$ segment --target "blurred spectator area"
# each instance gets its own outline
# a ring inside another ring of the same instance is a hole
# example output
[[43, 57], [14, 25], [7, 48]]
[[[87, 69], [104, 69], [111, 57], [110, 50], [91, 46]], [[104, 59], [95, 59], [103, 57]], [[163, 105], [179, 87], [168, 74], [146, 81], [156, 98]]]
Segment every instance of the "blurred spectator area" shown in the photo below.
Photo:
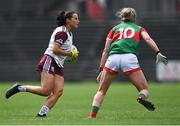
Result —
[[[120, 8], [129, 6], [136, 9], [138, 16], [137, 23], [144, 27], [156, 42], [164, 54], [170, 59], [180, 59], [179, 51], [180, 52], [180, 9], [180, 1], [178, 0], [125, 0], [34, 0], [7, 0], [1, 1], [0, 8], [0, 71], [1, 69], [0, 78], [1, 81], [35, 81], [39, 80], [39, 76], [35, 69], [38, 62], [48, 45], [50, 36], [56, 25], [56, 14], [58, 10], [74, 10], [79, 13], [80, 21], [80, 27], [74, 31], [74, 43], [78, 48], [80, 52], [80, 58], [76, 63], [72, 64], [69, 63], [65, 64], [65, 81], [95, 80], [96, 76], [96, 71], [98, 68], [107, 33], [119, 21], [115, 16], [115, 12], [119, 10]], [[140, 48], [139, 60], [142, 68], [146, 76], [149, 80], [156, 80], [155, 75], [155, 54], [142, 40]], [[120, 80], [125, 80], [122, 74], [117, 78]]]

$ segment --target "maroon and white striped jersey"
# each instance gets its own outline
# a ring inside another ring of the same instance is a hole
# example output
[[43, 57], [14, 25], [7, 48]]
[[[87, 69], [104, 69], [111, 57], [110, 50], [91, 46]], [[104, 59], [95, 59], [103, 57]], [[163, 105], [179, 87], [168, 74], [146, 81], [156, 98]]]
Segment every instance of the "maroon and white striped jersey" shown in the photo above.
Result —
[[50, 41], [48, 47], [45, 52], [44, 54], [46, 54], [54, 58], [54, 59], [60, 68], [63, 68], [63, 65], [65, 60], [67, 56], [63, 56], [57, 55], [53, 53], [52, 48], [54, 43], [58, 44], [60, 48], [66, 51], [70, 51], [72, 47], [73, 43], [73, 37], [72, 32], [69, 32], [65, 26], [59, 26], [61, 27], [57, 27], [53, 32], [51, 36]]

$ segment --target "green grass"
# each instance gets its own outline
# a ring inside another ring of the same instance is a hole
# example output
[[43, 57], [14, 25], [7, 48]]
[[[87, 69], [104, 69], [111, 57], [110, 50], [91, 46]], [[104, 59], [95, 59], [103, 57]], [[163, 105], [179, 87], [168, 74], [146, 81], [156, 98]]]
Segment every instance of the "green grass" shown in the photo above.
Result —
[[[103, 104], [100, 110], [96, 119], [88, 119], [87, 117], [88, 113], [91, 109], [91, 105], [92, 99], [98, 88], [98, 84], [93, 83], [89, 82], [83, 82], [79, 83], [65, 83], [64, 92], [63, 96], [59, 100], [53, 109], [49, 113], [47, 118], [40, 118], [34, 117], [39, 110], [45, 99], [44, 97], [38, 96], [33, 94], [25, 93], [20, 93], [14, 96], [9, 99], [5, 99], [4, 95], [6, 91], [11, 85], [10, 83], [0, 84], [0, 125], [64, 125], [180, 125], [180, 84], [173, 84], [167, 83], [165, 84], [151, 83], [149, 87], [150, 93], [150, 98], [156, 106], [156, 110], [152, 112], [147, 110], [141, 105], [136, 102], [137, 91], [134, 86], [129, 83], [125, 83], [121, 82], [112, 84], [107, 94]], [[30, 84], [29, 82], [25, 84]], [[36, 82], [32, 84], [37, 84]]]

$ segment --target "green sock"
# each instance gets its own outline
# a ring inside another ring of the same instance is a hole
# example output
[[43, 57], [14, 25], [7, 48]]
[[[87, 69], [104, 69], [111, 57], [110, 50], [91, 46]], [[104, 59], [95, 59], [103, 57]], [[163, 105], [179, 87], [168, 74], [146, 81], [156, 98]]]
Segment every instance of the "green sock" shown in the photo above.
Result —
[[96, 112], [97, 113], [99, 109], [100, 108], [96, 106], [92, 106], [92, 112]]
[[143, 99], [147, 99], [147, 98], [143, 93], [139, 93], [139, 97], [142, 97]]

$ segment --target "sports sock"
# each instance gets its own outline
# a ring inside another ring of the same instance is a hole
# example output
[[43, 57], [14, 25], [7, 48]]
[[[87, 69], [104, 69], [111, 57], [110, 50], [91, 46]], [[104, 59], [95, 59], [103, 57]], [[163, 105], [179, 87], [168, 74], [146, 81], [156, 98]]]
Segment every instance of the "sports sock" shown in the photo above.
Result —
[[92, 109], [88, 116], [88, 118], [96, 118], [97, 113], [99, 109], [100, 108], [96, 106], [92, 106]]
[[43, 105], [40, 110], [39, 113], [41, 115], [42, 115], [46, 114], [46, 116], [49, 110], [49, 108], [47, 106]]
[[147, 99], [148, 97], [148, 90], [146, 89], [144, 89], [140, 91], [138, 97], [142, 97], [143, 99]]
[[98, 113], [97, 112], [99, 111], [99, 107], [95, 106], [92, 106], [92, 112]]
[[18, 86], [18, 90], [23, 92], [24, 91], [25, 93], [26, 89], [26, 86], [20, 85], [22, 86]]

